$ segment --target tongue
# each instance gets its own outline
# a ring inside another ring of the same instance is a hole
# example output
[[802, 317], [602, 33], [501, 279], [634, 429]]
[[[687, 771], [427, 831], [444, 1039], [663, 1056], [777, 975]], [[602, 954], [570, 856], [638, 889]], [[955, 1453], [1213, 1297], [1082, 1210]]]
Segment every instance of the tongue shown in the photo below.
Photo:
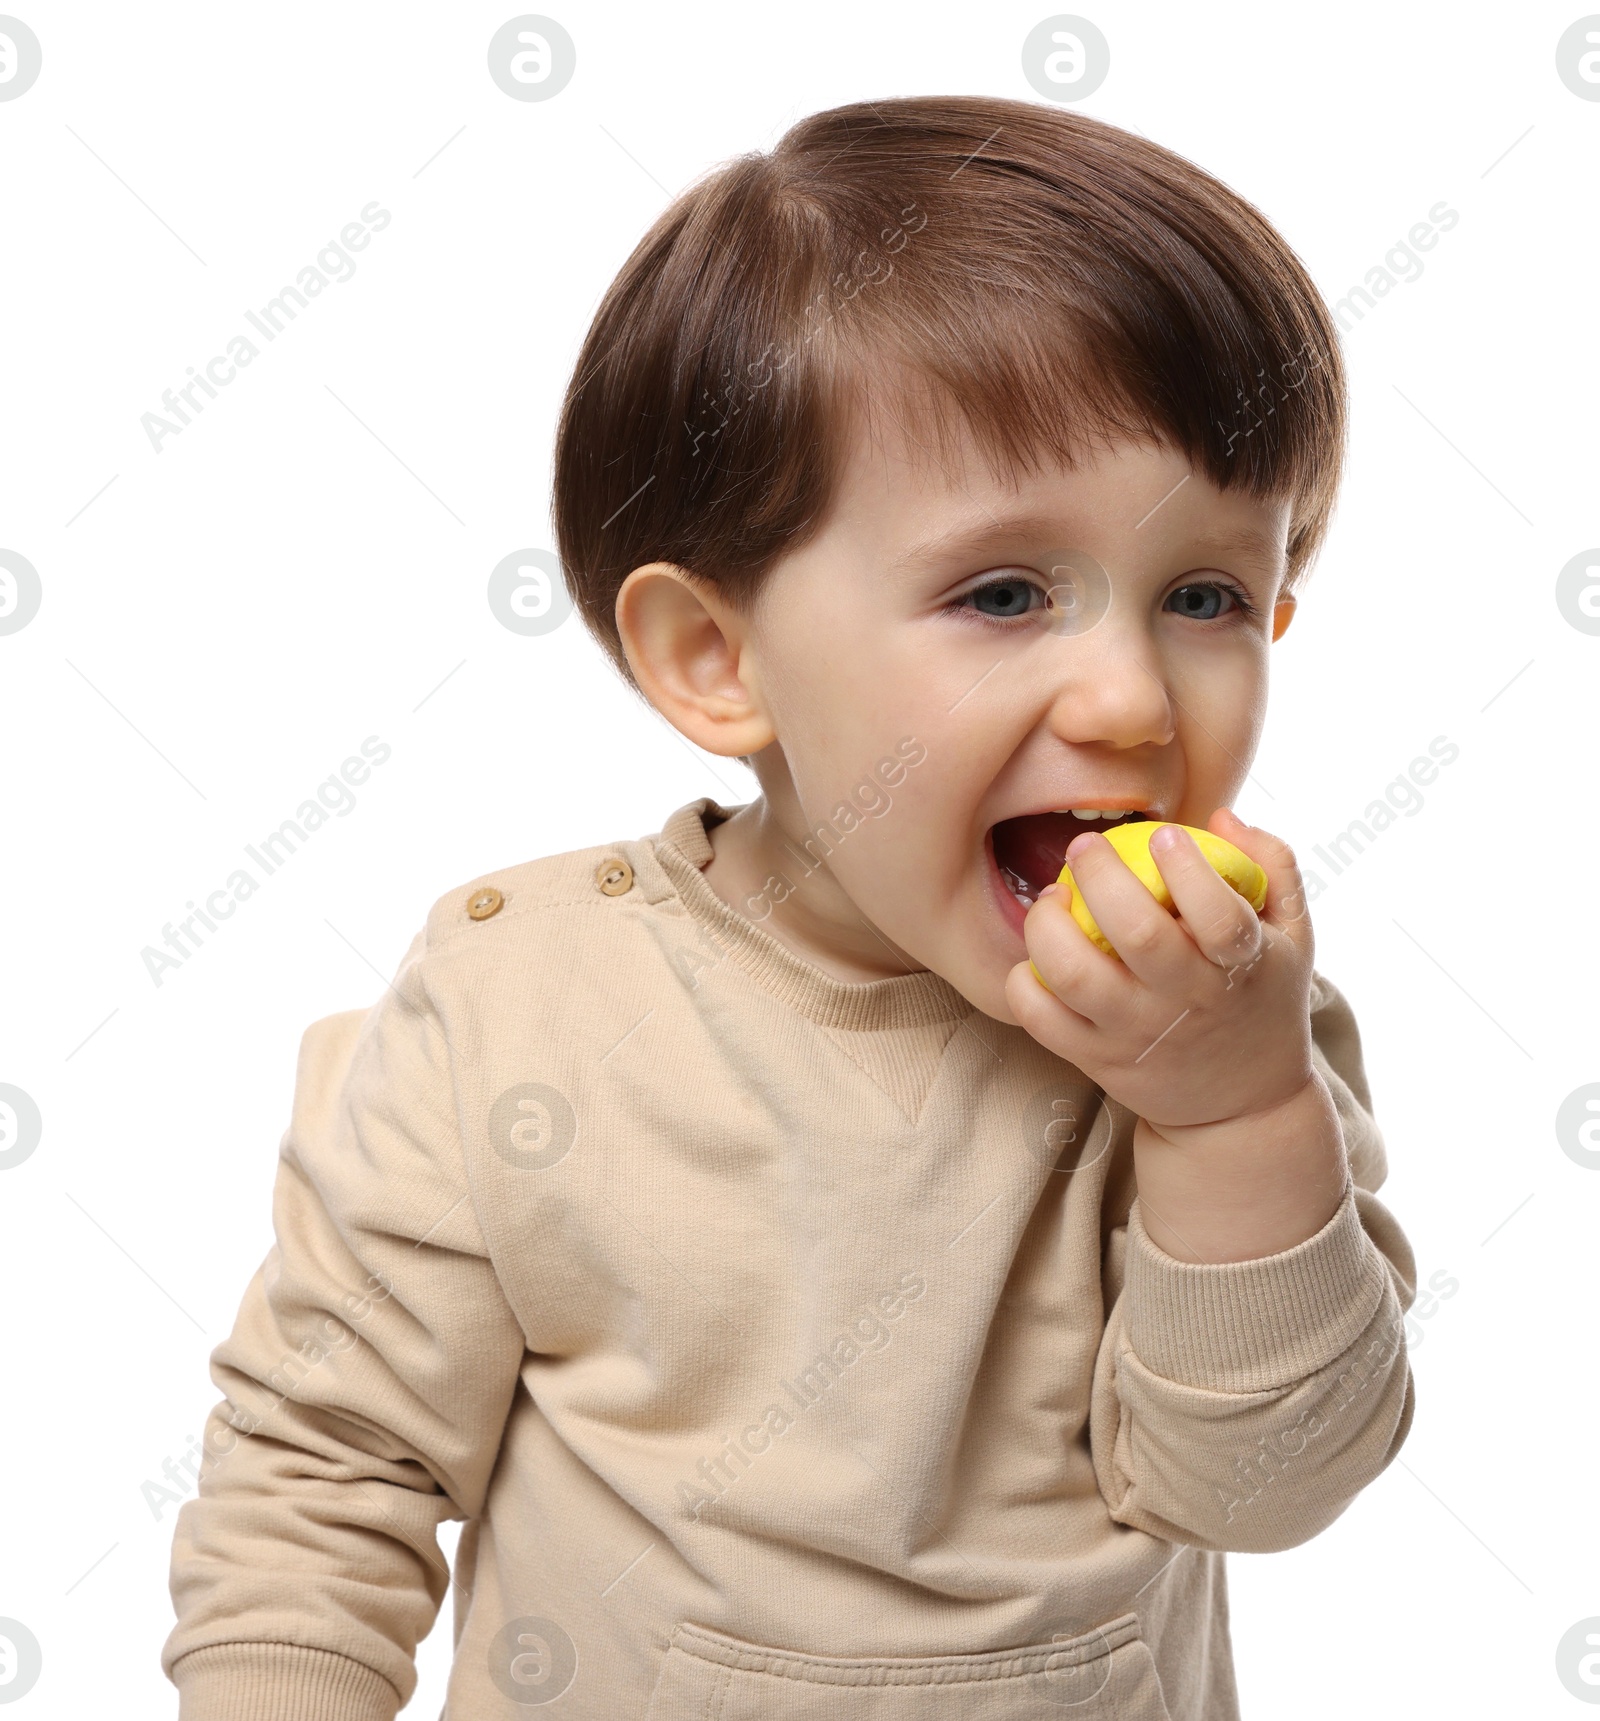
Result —
[[1043, 887], [1057, 879], [1064, 863], [1066, 847], [1083, 830], [1105, 828], [1100, 821], [1086, 822], [1066, 813], [1045, 812], [1002, 820], [993, 827], [993, 844], [996, 862], [1003, 871], [1008, 871], [1026, 881], [1029, 895], [1036, 898]]

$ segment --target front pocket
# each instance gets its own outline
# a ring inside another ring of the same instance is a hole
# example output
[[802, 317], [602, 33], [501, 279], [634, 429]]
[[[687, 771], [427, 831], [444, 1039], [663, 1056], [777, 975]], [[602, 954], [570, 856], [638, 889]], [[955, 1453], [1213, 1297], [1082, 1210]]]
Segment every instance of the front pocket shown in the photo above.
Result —
[[830, 1657], [753, 1644], [687, 1621], [675, 1627], [645, 1721], [991, 1721], [1170, 1721], [1152, 1656], [1140, 1636], [1137, 1615], [1128, 1614], [1075, 1638], [974, 1654], [921, 1657]]

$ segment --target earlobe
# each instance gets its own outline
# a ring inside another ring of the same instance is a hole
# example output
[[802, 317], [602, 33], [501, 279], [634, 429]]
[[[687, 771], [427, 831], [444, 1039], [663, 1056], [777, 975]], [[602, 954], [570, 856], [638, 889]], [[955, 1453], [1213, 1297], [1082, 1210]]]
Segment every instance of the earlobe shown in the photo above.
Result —
[[623, 649], [636, 683], [652, 705], [685, 736], [706, 751], [735, 758], [761, 751], [775, 738], [754, 673], [745, 619], [723, 600], [713, 584], [665, 561], [633, 568], [618, 591], [614, 614]]
[[1291, 623], [1297, 607], [1297, 602], [1295, 598], [1287, 596], [1279, 599], [1274, 608], [1272, 637], [1274, 642], [1280, 639]]

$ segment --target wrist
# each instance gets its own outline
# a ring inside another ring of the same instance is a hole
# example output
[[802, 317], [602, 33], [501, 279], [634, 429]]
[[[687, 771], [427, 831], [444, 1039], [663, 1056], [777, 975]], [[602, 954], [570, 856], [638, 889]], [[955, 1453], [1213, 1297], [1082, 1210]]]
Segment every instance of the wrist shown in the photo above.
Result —
[[1339, 1208], [1348, 1180], [1348, 1166], [1337, 1112], [1323, 1079], [1314, 1070], [1298, 1089], [1262, 1109], [1209, 1123], [1158, 1127], [1140, 1118], [1134, 1137], [1135, 1171], [1145, 1228], [1159, 1248], [1178, 1259], [1199, 1262], [1243, 1261], [1281, 1252], [1315, 1235]]
[[1146, 1127], [1177, 1148], [1216, 1139], [1216, 1132], [1239, 1136], [1273, 1132], [1304, 1125], [1329, 1102], [1324, 1082], [1307, 1059], [1304, 1068], [1262, 1103], [1217, 1119], [1192, 1122], [1161, 1122], [1143, 1117]]

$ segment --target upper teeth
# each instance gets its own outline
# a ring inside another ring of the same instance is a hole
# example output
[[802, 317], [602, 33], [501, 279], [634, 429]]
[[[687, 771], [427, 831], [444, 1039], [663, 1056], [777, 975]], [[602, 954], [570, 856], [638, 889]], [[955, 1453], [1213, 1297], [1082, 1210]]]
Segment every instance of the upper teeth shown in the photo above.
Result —
[[1071, 816], [1084, 820], [1093, 820], [1100, 819], [1111, 820], [1126, 816], [1126, 810], [1086, 808], [1073, 808], [1069, 809], [1055, 809], [1056, 813], [1068, 812]]

